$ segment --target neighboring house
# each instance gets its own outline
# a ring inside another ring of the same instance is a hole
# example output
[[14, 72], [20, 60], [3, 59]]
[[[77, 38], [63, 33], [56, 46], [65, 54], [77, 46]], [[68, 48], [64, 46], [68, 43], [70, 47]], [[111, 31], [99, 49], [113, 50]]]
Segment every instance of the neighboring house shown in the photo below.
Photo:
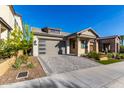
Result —
[[99, 50], [102, 52], [108, 51], [109, 52], [113, 52], [117, 53], [120, 52], [120, 44], [121, 46], [120, 41], [120, 36], [117, 35], [113, 36], [101, 37], [99, 40]]
[[42, 55], [50, 55], [67, 54], [75, 55], [79, 56], [83, 54], [86, 54], [92, 51], [101, 52], [114, 52], [116, 53], [120, 51], [120, 37], [118, 36], [112, 36], [99, 38], [101, 37], [91, 28], [85, 29], [75, 33], [69, 34], [70, 33], [61, 32], [61, 30], [60, 29], [50, 28], [45, 28], [41, 29], [37, 28], [32, 28], [32, 30], [34, 34], [33, 52], [34, 57], [35, 56]]
[[22, 30], [23, 30], [22, 25], [22, 17], [14, 11], [14, 9], [12, 5], [0, 5], [0, 39], [7, 39], [8, 38], [10, 33], [14, 28], [15, 24], [17, 26]]

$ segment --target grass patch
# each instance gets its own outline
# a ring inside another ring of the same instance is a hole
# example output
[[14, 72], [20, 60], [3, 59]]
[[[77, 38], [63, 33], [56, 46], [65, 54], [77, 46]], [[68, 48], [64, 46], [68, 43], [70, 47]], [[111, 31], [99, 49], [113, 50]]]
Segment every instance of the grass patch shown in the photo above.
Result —
[[110, 64], [120, 62], [122, 60], [116, 59], [109, 59], [107, 60], [99, 61], [99, 63], [106, 65], [106, 64]]

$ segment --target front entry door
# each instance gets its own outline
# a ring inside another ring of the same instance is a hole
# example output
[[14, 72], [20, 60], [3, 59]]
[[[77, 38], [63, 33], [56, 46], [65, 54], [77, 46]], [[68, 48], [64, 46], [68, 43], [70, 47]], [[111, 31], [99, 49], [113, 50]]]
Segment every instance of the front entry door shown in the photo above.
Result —
[[90, 45], [90, 52], [94, 51], [94, 45]]

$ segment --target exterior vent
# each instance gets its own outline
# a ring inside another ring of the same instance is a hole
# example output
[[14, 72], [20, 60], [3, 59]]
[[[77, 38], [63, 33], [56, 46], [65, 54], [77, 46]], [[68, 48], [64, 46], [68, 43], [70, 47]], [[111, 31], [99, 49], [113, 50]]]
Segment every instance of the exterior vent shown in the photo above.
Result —
[[26, 71], [23, 71], [25, 72], [19, 72], [16, 78], [17, 79], [27, 78], [28, 77], [28, 73], [30, 72]]

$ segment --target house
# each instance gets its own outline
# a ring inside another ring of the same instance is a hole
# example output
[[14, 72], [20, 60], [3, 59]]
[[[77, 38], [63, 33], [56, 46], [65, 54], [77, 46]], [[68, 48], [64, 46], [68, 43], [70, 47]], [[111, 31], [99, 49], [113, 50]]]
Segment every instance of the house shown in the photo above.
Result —
[[[67, 54], [75, 55], [79, 56], [83, 54], [86, 54], [92, 51], [101, 52], [114, 52], [116, 53], [120, 51], [120, 37], [116, 35], [114, 36], [100, 37], [92, 28], [88, 28], [75, 33], [68, 33], [64, 32], [59, 28], [52, 28], [46, 27], [41, 29], [32, 27], [32, 31], [34, 32], [33, 52], [34, 57], [35, 56], [42, 55], [50, 55]], [[0, 39], [8, 39], [9, 37], [10, 32], [14, 29], [15, 25], [17, 26], [23, 31], [22, 23], [22, 19], [21, 15], [17, 14], [14, 9], [12, 5], [0, 5]]]
[[12, 5], [0, 5], [0, 39], [5, 39], [9, 38], [9, 35], [12, 30], [13, 30], [15, 25], [17, 26], [22, 30], [23, 30], [22, 25], [22, 19], [21, 15], [17, 14], [14, 9]]
[[32, 28], [32, 30], [34, 34], [33, 52], [34, 57], [35, 56], [42, 55], [52, 55], [65, 54], [81, 56], [82, 54], [86, 54], [92, 51], [96, 51], [97, 53], [102, 52], [114, 52], [116, 53], [120, 51], [120, 37], [118, 36], [100, 37], [92, 28], [88, 28], [75, 33], [69, 34], [71, 33], [66, 33], [61, 31], [61, 29], [51, 28], [46, 27], [46, 28], [41, 29], [37, 28]]
[[113, 52], [117, 53], [120, 52], [120, 44], [121, 46], [120, 41], [120, 36], [116, 35], [112, 36], [102, 37], [99, 39], [99, 51], [104, 52], [107, 50], [109, 52]]
[[69, 36], [69, 33], [61, 32], [61, 29], [57, 28], [45, 28], [41, 29], [37, 28], [32, 28], [33, 34], [34, 32], [34, 36], [33, 51], [33, 55], [36, 56], [45, 54], [50, 55], [66, 54], [66, 46], [65, 48], [66, 44], [66, 38], [65, 38], [68, 34]]

